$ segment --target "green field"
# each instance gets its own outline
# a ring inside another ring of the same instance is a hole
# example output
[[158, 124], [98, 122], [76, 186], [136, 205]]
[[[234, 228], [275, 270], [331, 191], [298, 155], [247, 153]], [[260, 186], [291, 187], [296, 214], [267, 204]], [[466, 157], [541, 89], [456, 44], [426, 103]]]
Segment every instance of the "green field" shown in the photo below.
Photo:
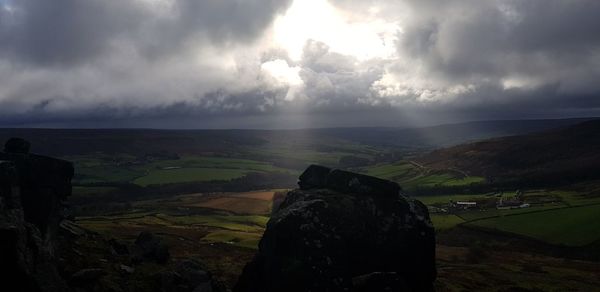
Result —
[[367, 145], [357, 144], [350, 144], [344, 141], [319, 141], [318, 145], [315, 141], [305, 142], [301, 142], [296, 140], [284, 141], [274, 141], [267, 147], [258, 149], [254, 148], [245, 148], [245, 152], [252, 157], [261, 157], [266, 158], [271, 161], [275, 158], [280, 161], [296, 161], [301, 162], [307, 166], [311, 164], [319, 164], [331, 167], [337, 166], [341, 158], [345, 156], [350, 156], [368, 159], [372, 159], [378, 154], [382, 153], [383, 149]]
[[82, 217], [78, 219], [78, 224], [95, 231], [109, 235], [119, 232], [131, 232], [129, 230], [139, 230], [140, 228], [158, 230], [164, 230], [161, 232], [170, 233], [173, 229], [190, 235], [196, 233], [197, 227], [208, 233], [201, 238], [204, 243], [224, 243], [246, 248], [251, 248], [256, 249], [269, 217], [252, 215], [248, 216], [226, 215], [188, 215], [184, 216], [178, 215], [171, 215], [163, 213], [156, 214], [152, 213], [143, 212], [139, 213], [123, 214], [112, 216]]
[[403, 186], [418, 187], [433, 187], [441, 185], [446, 182], [455, 179], [455, 175], [448, 173], [436, 173], [432, 174], [426, 174], [422, 175], [412, 178], [403, 178], [399, 181]]
[[170, 167], [189, 168], [196, 168], [239, 169], [259, 171], [285, 171], [285, 169], [275, 167], [268, 163], [254, 160], [241, 159], [224, 157], [185, 156], [184, 156], [176, 160], [164, 160], [156, 161], [146, 164], [141, 168], [146, 169], [158, 169]]
[[77, 168], [77, 164], [76, 166], [75, 173], [76, 171], [75, 182], [83, 184], [90, 183], [118, 183], [129, 182], [137, 178], [145, 175], [145, 171], [141, 170], [133, 169], [110, 165], [101, 165], [90, 167], [85, 167]]
[[438, 231], [452, 228], [459, 224], [464, 222], [464, 220], [459, 217], [455, 215], [447, 215], [431, 214], [430, 216], [435, 229]]
[[377, 177], [384, 179], [389, 179], [402, 178], [413, 177], [419, 174], [418, 168], [411, 164], [407, 162], [402, 161], [390, 164], [385, 164], [372, 166], [363, 170], [365, 174]]
[[554, 244], [561, 244], [571, 246], [584, 246], [600, 240], [600, 205], [582, 206], [581, 207], [565, 208], [540, 212], [528, 213], [517, 215], [499, 217], [475, 221], [468, 224], [523, 235], [545, 241]]
[[397, 181], [402, 185], [408, 188], [420, 188], [424, 187], [427, 188], [449, 186], [464, 186], [476, 183], [480, 183], [484, 181], [484, 178], [471, 176], [465, 177], [456, 173], [450, 172], [437, 171], [432, 173], [419, 176], [412, 178], [402, 178]]
[[181, 168], [177, 169], [162, 170], [164, 169], [151, 170], [148, 174], [133, 181], [134, 183], [142, 186], [146, 186], [154, 184], [183, 183], [187, 182], [202, 181], [229, 180], [241, 177], [250, 172], [249, 170], [235, 169], [196, 168]]
[[[129, 240], [133, 239], [142, 230], [147, 230], [184, 239], [199, 244], [208, 244], [221, 243], [239, 247], [256, 249], [259, 240], [266, 227], [269, 217], [249, 212], [259, 206], [270, 203], [269, 190], [258, 192], [230, 193], [205, 195], [201, 194], [192, 194], [161, 199], [143, 200], [132, 203], [129, 210], [122, 210], [117, 213], [107, 214], [96, 216], [79, 216], [76, 221], [82, 226], [100, 233]], [[227, 209], [219, 208], [219, 204], [224, 201], [236, 203], [246, 208], [248, 215], [237, 215]]]
[[479, 183], [485, 182], [485, 180], [483, 177], [471, 176], [467, 176], [469, 177], [459, 178], [454, 178], [446, 181], [441, 184], [443, 186], [461, 186]]
[[556, 196], [561, 198], [566, 204], [573, 206], [580, 206], [585, 205], [596, 204], [600, 203], [600, 196], [596, 195], [597, 196], [592, 196], [586, 193], [576, 192], [572, 191], [558, 190], [554, 190], [547, 192], [550, 195]]
[[129, 221], [133, 222], [146, 223], [150, 221], [155, 222], [159, 222], [165, 225], [192, 226], [196, 225], [211, 226], [240, 231], [256, 230], [250, 227], [265, 228], [267, 222], [269, 218], [265, 216], [253, 215], [173, 215], [162, 213], [138, 212], [140, 213], [127, 213], [111, 216], [78, 217], [78, 221], [108, 221], [112, 222], [121, 221]]
[[74, 156], [68, 158], [74, 161], [76, 173], [74, 184], [113, 183], [133, 183], [143, 186], [155, 184], [163, 184], [211, 181], [220, 180], [229, 180], [241, 177], [251, 172], [290, 172], [290, 170], [274, 166], [270, 163], [252, 160], [223, 157], [184, 156], [179, 159], [145, 161], [141, 162], [130, 156], [116, 157], [106, 157], [99, 154], [98, 157]]
[[243, 247], [253, 249], [258, 249], [258, 244], [262, 236], [262, 233], [259, 234], [255, 233], [235, 232], [229, 231], [216, 231], [218, 232], [213, 232], [203, 238], [202, 241], [206, 243], [225, 243], [234, 245], [239, 247]]
[[233, 215], [227, 216], [213, 215], [201, 216], [197, 215], [177, 216], [173, 216], [165, 214], [159, 214], [155, 216], [176, 226], [204, 226], [221, 228], [233, 231], [252, 232], [263, 232], [269, 217], [261, 216], [237, 216]]
[[459, 172], [452, 170], [433, 170], [419, 167], [418, 165], [405, 161], [398, 161], [398, 162], [387, 164], [381, 164], [372, 166], [362, 169], [362, 172], [369, 175], [398, 182], [403, 187], [408, 189], [421, 188], [423, 187], [428, 188], [442, 186], [464, 186], [476, 183], [482, 183], [485, 179], [481, 177], [467, 176]]

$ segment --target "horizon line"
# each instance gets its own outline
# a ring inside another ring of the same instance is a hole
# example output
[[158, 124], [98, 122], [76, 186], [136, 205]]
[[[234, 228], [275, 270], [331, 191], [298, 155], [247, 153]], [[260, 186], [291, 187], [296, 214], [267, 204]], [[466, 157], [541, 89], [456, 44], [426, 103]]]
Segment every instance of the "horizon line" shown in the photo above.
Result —
[[528, 119], [504, 119], [482, 120], [475, 120], [460, 122], [453, 122], [443, 123], [426, 126], [414, 126], [410, 127], [394, 126], [356, 126], [322, 127], [292, 128], [204, 128], [165, 128], [143, 127], [28, 127], [0, 126], [0, 130], [70, 130], [74, 131], [81, 130], [111, 130], [120, 131], [131, 130], [154, 131], [292, 131], [315, 130], [355, 129], [393, 129], [397, 130], [410, 129], [422, 129], [449, 126], [465, 125], [469, 124], [480, 123], [509, 122], [516, 122], [525, 121], [529, 122], [544, 121], [556, 121], [579, 120], [586, 121], [600, 119], [600, 115], [595, 117], [580, 117], [558, 118], [552, 118], [542, 119], [538, 118]]

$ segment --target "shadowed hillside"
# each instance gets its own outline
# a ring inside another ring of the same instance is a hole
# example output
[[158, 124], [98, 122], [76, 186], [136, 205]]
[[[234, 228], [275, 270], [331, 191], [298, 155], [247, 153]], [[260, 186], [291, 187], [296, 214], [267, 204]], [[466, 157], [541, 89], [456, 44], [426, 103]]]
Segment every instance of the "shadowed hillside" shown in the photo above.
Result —
[[138, 154], [143, 153], [154, 153], [166, 150], [180, 154], [195, 154], [213, 152], [225, 155], [238, 152], [249, 147], [280, 147], [290, 143], [296, 148], [324, 149], [333, 145], [350, 142], [374, 146], [382, 146], [416, 148], [434, 148], [459, 144], [471, 141], [504, 136], [531, 133], [575, 124], [590, 119], [558, 119], [548, 120], [483, 121], [418, 128], [336, 128], [289, 130], [172, 130], [136, 129], [0, 129], [0, 141], [16, 136], [21, 137], [31, 142], [36, 152], [47, 155], [59, 156], [88, 154], [97, 152]]
[[419, 161], [431, 168], [459, 169], [473, 175], [486, 176], [491, 182], [511, 178], [525, 182], [536, 183], [564, 184], [572, 182], [600, 178], [599, 168], [600, 162], [600, 120], [592, 120], [568, 127], [534, 134], [497, 138], [434, 151], [427, 155], [420, 157]]
[[521, 120], [480, 121], [415, 128], [375, 128], [358, 130], [353, 128], [343, 129], [323, 129], [317, 131], [322, 132], [334, 137], [338, 137], [367, 144], [383, 145], [387, 146], [420, 147], [429, 147], [434, 148], [445, 147], [467, 142], [504, 136], [528, 134], [572, 125], [589, 120], [592, 118], [580, 118], [576, 119]]

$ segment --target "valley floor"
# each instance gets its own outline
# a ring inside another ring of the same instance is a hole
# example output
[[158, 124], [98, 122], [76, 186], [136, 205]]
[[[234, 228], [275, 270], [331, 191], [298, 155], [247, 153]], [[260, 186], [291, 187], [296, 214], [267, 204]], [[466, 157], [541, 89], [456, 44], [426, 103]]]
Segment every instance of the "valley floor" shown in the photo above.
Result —
[[[273, 197], [277, 193], [285, 190], [266, 190], [253, 192], [231, 193], [190, 194], [161, 199], [143, 200], [130, 203], [127, 209], [78, 218], [79, 225], [108, 237], [131, 243], [141, 231], [150, 231], [159, 235], [168, 243], [174, 258], [193, 258], [202, 262], [215, 274], [216, 278], [230, 288], [234, 285], [244, 266], [253, 256], [268, 220]], [[600, 263], [586, 260], [577, 260], [581, 253], [567, 254], [563, 257], [555, 255], [553, 250], [545, 251], [527, 244], [534, 239], [511, 237], [509, 245], [504, 238], [509, 232], [497, 233], [503, 236], [496, 236], [495, 225], [485, 229], [486, 233], [464, 223], [475, 215], [467, 213], [457, 215], [432, 215], [438, 232], [438, 279], [436, 285], [437, 291], [511, 291], [515, 289], [522, 291], [590, 291], [600, 286]], [[515, 216], [499, 216], [491, 211], [485, 219], [477, 219], [473, 222], [510, 219], [522, 216], [528, 220], [540, 211], [534, 209]], [[436, 198], [424, 198], [424, 203], [435, 204]], [[567, 209], [548, 208], [545, 212]], [[500, 221], [499, 226], [513, 225]], [[579, 247], [570, 247], [577, 252]], [[595, 215], [599, 212], [588, 212]]]

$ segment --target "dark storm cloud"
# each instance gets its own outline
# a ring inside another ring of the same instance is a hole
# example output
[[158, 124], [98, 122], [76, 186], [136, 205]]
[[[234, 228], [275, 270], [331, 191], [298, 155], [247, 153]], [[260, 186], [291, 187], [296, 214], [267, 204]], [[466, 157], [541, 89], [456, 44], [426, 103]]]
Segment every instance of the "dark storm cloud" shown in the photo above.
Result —
[[553, 70], [557, 78], [561, 71], [581, 68], [593, 72], [593, 64], [597, 62], [600, 46], [600, 35], [597, 29], [600, 25], [600, 2], [591, 0], [575, 0], [487, 1], [429, 1], [411, 1], [410, 8], [415, 16], [411, 23], [405, 28], [406, 32], [400, 41], [400, 48], [403, 53], [421, 60], [430, 67], [431, 71], [444, 73], [447, 78], [498, 78], [517, 73], [537, 75], [546, 75], [548, 70]]
[[176, 53], [180, 46], [191, 38], [206, 38], [206, 42], [216, 43], [246, 41], [255, 39], [271, 21], [275, 13], [289, 5], [289, 1], [262, 0], [239, 1], [151, 0], [132, 0], [128, 1], [108, 0], [7, 0], [7, 9], [0, 9], [0, 53], [6, 58], [20, 58], [39, 65], [70, 64], [88, 61], [97, 57], [106, 57], [119, 41], [129, 42], [137, 50], [155, 53]]
[[397, 63], [389, 69], [397, 80], [414, 79], [415, 86], [388, 87], [386, 92], [388, 101], [397, 102], [402, 99], [408, 105], [420, 101], [449, 111], [455, 111], [467, 116], [522, 114], [526, 112], [570, 110], [598, 111], [598, 100], [600, 96], [600, 83], [593, 80], [600, 80], [600, 35], [597, 29], [600, 25], [600, 2], [589, 0], [565, 1], [561, 0], [501, 1], [484, 1], [466, 0], [436, 1], [427, 0], [423, 1], [405, 1], [402, 5], [388, 1], [378, 2], [390, 11], [405, 11], [406, 20], [398, 41], [399, 56], [407, 61]]
[[7, 1], [9, 8], [0, 10], [0, 51], [5, 58], [20, 58], [35, 63], [45, 64], [77, 62], [99, 54], [105, 50], [110, 44], [111, 39], [128, 28], [136, 24], [133, 19], [140, 17], [131, 5], [113, 1], [88, 1], [66, 0], [47, 1], [33, 0], [20, 0], [16, 1]]
[[[183, 103], [207, 113], [249, 108], [237, 102], [226, 102], [239, 95], [251, 96], [253, 91], [260, 91], [260, 86], [249, 85], [239, 76], [241, 71], [254, 72], [260, 68], [239, 68], [241, 64], [231, 64], [231, 59], [248, 45], [261, 38], [275, 16], [289, 5], [289, 1], [261, 0], [235, 1], [155, 0], [58, 0], [54, 1], [36, 0], [0, 0], [0, 117], [4, 124], [66, 119], [79, 120], [86, 117], [111, 119], [122, 116], [150, 116], [174, 105]], [[228, 88], [232, 97], [213, 102], [210, 94]], [[248, 99], [244, 104], [253, 104], [254, 99]], [[250, 59], [251, 66], [258, 66]]]
[[[286, 10], [292, 1], [260, 0], [197, 1], [189, 0], [0, 0], [0, 125], [124, 125], [160, 127], [163, 120], [176, 127], [179, 120], [186, 127], [295, 127], [294, 123], [312, 121], [309, 126], [358, 125], [395, 125], [410, 120], [426, 123], [461, 120], [591, 115], [600, 115], [600, 0], [403, 0], [329, 0], [352, 22], [375, 19], [387, 24], [398, 24], [395, 55], [363, 58], [338, 51], [325, 40], [308, 40], [299, 60], [294, 60], [284, 48], [272, 42], [269, 29], [275, 18]], [[309, 25], [316, 19], [308, 18], [297, 26]]]

